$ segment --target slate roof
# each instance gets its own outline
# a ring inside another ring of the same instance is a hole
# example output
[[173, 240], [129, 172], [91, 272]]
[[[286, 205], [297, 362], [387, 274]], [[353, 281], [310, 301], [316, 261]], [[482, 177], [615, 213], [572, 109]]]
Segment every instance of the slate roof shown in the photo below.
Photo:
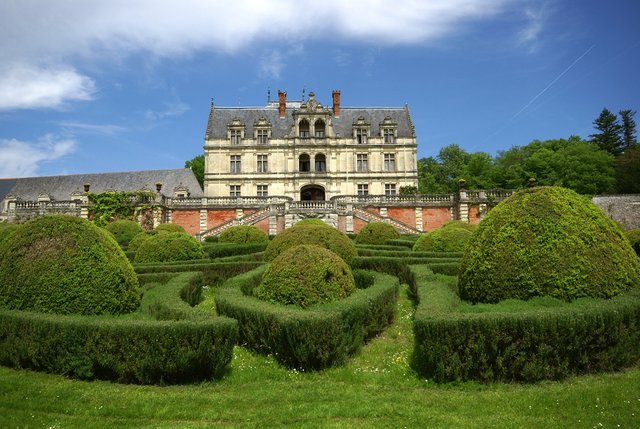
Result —
[[[291, 132], [294, 125], [292, 113], [296, 110], [288, 106], [284, 118], [279, 117], [277, 105], [269, 105], [265, 107], [249, 107], [245, 108], [229, 107], [211, 107], [205, 138], [214, 139], [227, 139], [227, 125], [237, 118], [245, 125], [245, 135], [253, 137], [254, 125], [260, 118], [266, 118], [272, 126], [271, 131], [272, 138], [280, 139]], [[379, 125], [387, 117], [392, 118], [397, 124], [397, 137], [414, 137], [414, 129], [407, 106], [398, 108], [341, 108], [339, 118], [332, 117], [331, 121], [335, 131], [340, 137], [351, 136], [353, 123], [360, 117], [370, 124], [370, 135], [379, 135], [380, 131]]]
[[41, 194], [47, 194], [54, 200], [60, 201], [71, 200], [71, 193], [76, 192], [84, 193], [84, 183], [90, 183], [90, 192], [97, 193], [108, 191], [135, 191], [144, 189], [156, 191], [155, 183], [159, 182], [163, 184], [161, 193], [166, 196], [173, 197], [173, 189], [181, 185], [188, 187], [191, 197], [198, 198], [204, 197], [204, 193], [191, 169], [184, 169], [135, 171], [129, 172], [68, 175], [60, 176], [38, 177], [11, 179], [0, 179], [0, 200], [10, 193], [25, 201], [36, 201]]

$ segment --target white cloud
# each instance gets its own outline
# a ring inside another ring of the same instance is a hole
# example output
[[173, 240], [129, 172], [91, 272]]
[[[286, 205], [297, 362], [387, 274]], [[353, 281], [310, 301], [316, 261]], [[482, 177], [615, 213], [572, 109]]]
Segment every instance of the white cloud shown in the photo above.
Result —
[[267, 52], [263, 53], [260, 58], [259, 65], [260, 68], [259, 72], [262, 77], [271, 78], [279, 78], [282, 70], [284, 66], [284, 61], [282, 53], [278, 50], [274, 50]]
[[59, 139], [51, 133], [39, 138], [37, 142], [27, 142], [14, 139], [0, 139], [0, 177], [8, 177], [13, 178], [35, 176], [41, 163], [55, 160], [64, 156], [73, 151], [76, 146], [75, 140], [71, 139]]
[[60, 122], [61, 129], [66, 133], [79, 133], [105, 135], [113, 135], [124, 131], [127, 129], [121, 126], [109, 124], [94, 124], [69, 121]]
[[551, 12], [551, 7], [549, 2], [544, 2], [535, 6], [530, 6], [525, 8], [524, 11], [526, 24], [521, 30], [518, 35], [518, 43], [521, 45], [527, 46], [530, 52], [534, 52], [538, 50], [539, 46], [539, 38], [544, 29]]
[[179, 116], [188, 111], [191, 107], [187, 104], [179, 101], [175, 102], [168, 102], [164, 103], [165, 108], [159, 111], [147, 110], [145, 113], [145, 118], [150, 121], [158, 121], [168, 117]]
[[95, 86], [93, 81], [87, 77], [79, 74], [73, 69], [68, 67], [41, 67], [25, 64], [13, 64], [0, 68], [0, 111], [7, 110], [49, 107], [59, 107], [68, 101], [91, 100], [95, 91]]

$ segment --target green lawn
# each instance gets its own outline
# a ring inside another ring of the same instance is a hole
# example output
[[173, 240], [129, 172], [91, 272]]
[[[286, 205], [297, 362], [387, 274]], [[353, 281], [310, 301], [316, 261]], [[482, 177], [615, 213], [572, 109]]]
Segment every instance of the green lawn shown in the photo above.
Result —
[[169, 386], [146, 386], [124, 385], [101, 381], [81, 382], [58, 376], [0, 367], [0, 428], [25, 427], [51, 428], [162, 427], [348, 427], [420, 428], [429, 427], [582, 428], [640, 428], [640, 368], [614, 374], [572, 378], [561, 382], [546, 382], [533, 385], [464, 383], [439, 385], [417, 377], [409, 368], [408, 363], [413, 345], [411, 322], [413, 307], [405, 288], [401, 294], [396, 321], [385, 333], [371, 342], [344, 367], [313, 373], [304, 373], [283, 369], [271, 358], [252, 354], [237, 346], [230, 371], [222, 380], [191, 385]]

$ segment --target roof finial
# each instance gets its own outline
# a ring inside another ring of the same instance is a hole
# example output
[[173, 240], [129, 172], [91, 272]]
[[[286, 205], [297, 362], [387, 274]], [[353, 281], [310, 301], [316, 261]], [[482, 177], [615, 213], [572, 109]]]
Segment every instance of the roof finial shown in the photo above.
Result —
[[211, 107], [215, 106], [214, 105], [214, 99], [215, 98], [211, 97]]
[[268, 103], [266, 104], [270, 104], [270, 100], [271, 94], [270, 87], [268, 87], [267, 96], [268, 94]]
[[302, 102], [304, 102], [306, 89], [303, 86], [302, 93]]

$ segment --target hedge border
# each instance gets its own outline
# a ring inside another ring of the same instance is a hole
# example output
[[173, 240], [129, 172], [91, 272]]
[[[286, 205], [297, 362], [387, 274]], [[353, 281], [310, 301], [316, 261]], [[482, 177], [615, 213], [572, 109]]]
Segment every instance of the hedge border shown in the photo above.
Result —
[[411, 270], [416, 274], [418, 304], [414, 320], [415, 347], [413, 357], [413, 366], [417, 373], [439, 382], [474, 380], [485, 382], [555, 380], [574, 375], [618, 370], [640, 363], [640, 290], [607, 300], [600, 300], [580, 306], [565, 306], [514, 313], [501, 312], [473, 313], [456, 312], [455, 308], [459, 298], [456, 292], [433, 276], [426, 267], [411, 266]]
[[182, 272], [197, 271], [202, 273], [204, 277], [204, 284], [211, 286], [217, 286], [221, 284], [230, 277], [249, 271], [265, 264], [261, 261], [224, 261], [226, 262], [211, 261], [203, 263], [189, 263], [189, 261], [183, 261], [186, 263], [180, 264], [135, 265], [134, 268], [138, 275], [154, 273], [171, 272]]
[[214, 259], [232, 256], [252, 254], [253, 253], [264, 252], [270, 241], [264, 241], [266, 242], [241, 244], [224, 242], [208, 243], [202, 243], [202, 246], [205, 253], [209, 258]]
[[[238, 325], [235, 320], [224, 317], [201, 318], [177, 321], [136, 320], [126, 317], [58, 315], [7, 310], [0, 310], [0, 364], [18, 368], [26, 368], [75, 377], [82, 379], [106, 379], [119, 382], [145, 384], [184, 383], [219, 377], [224, 373], [233, 356], [233, 348], [237, 341]], [[176, 293], [183, 289], [189, 289], [201, 279], [202, 275], [198, 273], [181, 274], [169, 287]]]
[[393, 321], [399, 290], [398, 278], [375, 272], [376, 280], [373, 285], [365, 289], [359, 289], [349, 297], [334, 303], [313, 306], [305, 310], [292, 306], [284, 306], [261, 301], [249, 295], [252, 289], [258, 285], [266, 266], [228, 280], [216, 293], [216, 306], [218, 313], [239, 320], [239, 337], [241, 344], [262, 354], [272, 354], [278, 362], [287, 367], [305, 370], [317, 370], [342, 364], [352, 355], [360, 349], [366, 340], [380, 333]]

